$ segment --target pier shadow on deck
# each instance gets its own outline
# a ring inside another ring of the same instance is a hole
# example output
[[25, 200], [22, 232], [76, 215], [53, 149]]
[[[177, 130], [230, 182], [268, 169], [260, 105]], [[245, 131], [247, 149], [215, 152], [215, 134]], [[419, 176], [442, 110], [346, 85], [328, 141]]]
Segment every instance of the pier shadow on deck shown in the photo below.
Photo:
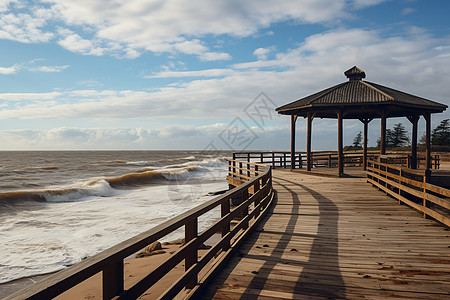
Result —
[[[314, 190], [296, 182], [277, 177], [274, 181], [279, 188], [278, 193], [283, 195], [282, 199], [277, 198], [267, 217], [258, 227], [236, 256], [231, 261], [215, 282], [215, 286], [222, 288], [219, 292], [217, 288], [210, 289], [205, 297], [241, 299], [248, 299], [270, 297], [288, 298], [300, 291], [303, 296], [334, 299], [345, 298], [345, 288], [339, 268], [338, 253], [338, 224], [339, 214], [337, 206], [331, 200]], [[318, 225], [316, 234], [303, 233], [301, 229], [304, 219], [309, 219]], [[326, 265], [326, 271], [321, 276], [321, 282], [327, 282], [328, 288], [323, 289], [323, 283], [317, 284], [314, 279], [317, 274], [317, 265]], [[299, 188], [303, 199], [308, 195], [310, 199], [302, 203], [299, 197]], [[248, 275], [239, 271], [235, 274], [236, 268], [244, 268]], [[222, 289], [227, 286], [231, 287], [226, 292]]]
[[420, 213], [405, 205], [399, 205], [396, 200], [375, 189], [362, 178], [340, 178], [309, 176], [299, 173], [276, 169], [274, 173], [274, 187], [277, 192], [277, 200], [267, 216], [205, 289], [202, 295], [204, 299], [363, 299], [389, 299], [398, 298], [421, 299], [445, 299], [450, 293], [450, 237], [447, 229], [433, 221], [422, 217]]

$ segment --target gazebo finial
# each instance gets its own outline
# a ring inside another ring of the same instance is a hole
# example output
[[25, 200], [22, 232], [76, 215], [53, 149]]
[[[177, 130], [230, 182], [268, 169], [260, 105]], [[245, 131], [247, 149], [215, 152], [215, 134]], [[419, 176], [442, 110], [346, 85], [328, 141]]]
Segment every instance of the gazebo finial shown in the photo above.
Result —
[[361, 80], [366, 77], [366, 75], [364, 71], [355, 66], [344, 72], [344, 74], [348, 79], [349, 77], [349, 81], [354, 81]]

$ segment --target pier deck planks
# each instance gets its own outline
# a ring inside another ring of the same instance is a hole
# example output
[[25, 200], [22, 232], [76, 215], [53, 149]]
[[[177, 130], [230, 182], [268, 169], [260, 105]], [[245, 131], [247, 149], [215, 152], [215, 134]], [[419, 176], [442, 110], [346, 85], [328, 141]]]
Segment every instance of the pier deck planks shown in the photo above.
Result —
[[404, 205], [399, 205], [397, 201], [374, 188], [363, 178], [334, 178], [313, 176], [282, 170], [274, 170], [274, 187], [278, 195], [276, 203], [265, 219], [237, 252], [224, 269], [216, 276], [203, 293], [204, 298], [225, 299], [334, 299], [338, 298], [359, 299], [411, 298], [416, 299], [450, 299], [450, 231], [432, 220], [424, 219], [420, 213]]

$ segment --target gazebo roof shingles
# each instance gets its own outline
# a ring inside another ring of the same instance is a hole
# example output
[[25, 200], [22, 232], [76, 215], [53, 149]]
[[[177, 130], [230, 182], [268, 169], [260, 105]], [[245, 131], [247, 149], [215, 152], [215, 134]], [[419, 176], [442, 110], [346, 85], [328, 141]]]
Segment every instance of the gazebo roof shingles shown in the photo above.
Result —
[[302, 112], [310, 111], [314, 111], [314, 106], [318, 109], [327, 109], [340, 108], [361, 106], [365, 109], [375, 109], [381, 105], [396, 106], [413, 109], [418, 109], [433, 113], [444, 111], [448, 106], [427, 99], [396, 90], [388, 87], [362, 80], [365, 76], [365, 72], [355, 66], [344, 73], [350, 80], [290, 103], [277, 108], [276, 111], [281, 114], [295, 114], [302, 115]]

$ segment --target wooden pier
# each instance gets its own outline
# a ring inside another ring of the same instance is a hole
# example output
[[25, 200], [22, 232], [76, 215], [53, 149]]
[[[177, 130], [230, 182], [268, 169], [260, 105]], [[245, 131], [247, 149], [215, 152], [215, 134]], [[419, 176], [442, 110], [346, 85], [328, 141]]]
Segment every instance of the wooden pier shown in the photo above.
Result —
[[354, 299], [375, 299], [398, 298], [423, 299], [445, 299], [450, 297], [450, 234], [448, 229], [432, 220], [423, 218], [421, 213], [405, 205], [399, 205], [397, 201], [368, 184], [366, 178], [337, 178], [312, 176], [285, 170], [273, 170], [273, 186], [277, 194], [275, 203], [265, 219], [248, 238], [202, 294], [203, 299], [335, 299], [339, 298]]
[[[266, 164], [229, 160], [227, 181], [237, 187], [187, 212], [53, 275], [4, 299], [50, 299], [58, 296], [65, 300], [72, 293], [82, 298], [99, 299], [195, 299], [377, 299], [398, 298], [421, 299], [445, 299], [450, 297], [450, 234], [448, 230], [450, 205], [450, 190], [427, 183], [429, 170], [410, 170], [400, 166], [369, 161], [366, 174], [361, 167], [347, 168], [345, 177], [333, 176], [332, 168], [322, 168], [321, 174], [300, 170], [274, 169]], [[167, 255], [161, 262], [136, 274], [131, 274], [126, 259], [151, 243], [181, 228], [185, 230], [185, 244]], [[214, 210], [217, 214], [215, 224], [202, 232], [198, 232], [198, 217]], [[214, 236], [219, 236], [209, 249], [200, 251], [200, 246]], [[85, 296], [82, 285], [92, 281], [96, 287]]]

